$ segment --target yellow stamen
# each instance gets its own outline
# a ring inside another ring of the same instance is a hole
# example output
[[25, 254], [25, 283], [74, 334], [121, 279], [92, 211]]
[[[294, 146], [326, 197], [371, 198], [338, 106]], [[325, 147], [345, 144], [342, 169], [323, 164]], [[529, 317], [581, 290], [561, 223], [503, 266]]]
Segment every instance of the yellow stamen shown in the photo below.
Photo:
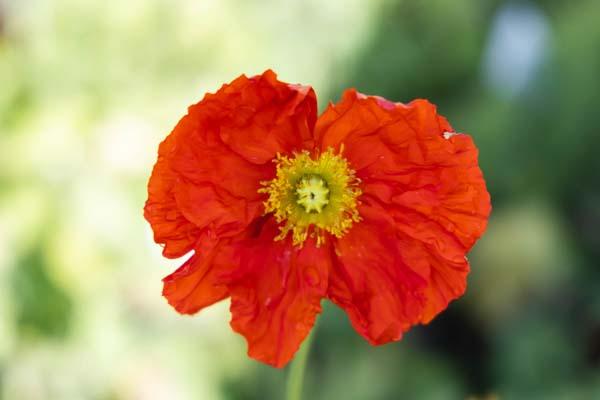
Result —
[[361, 193], [359, 181], [345, 159], [339, 154], [335, 154], [332, 148], [313, 159], [306, 150], [291, 157], [278, 155], [274, 161], [277, 165], [275, 179], [260, 183], [264, 186], [258, 192], [270, 195], [264, 203], [266, 213], [273, 213], [277, 223], [283, 223], [280, 234], [274, 240], [282, 240], [291, 232], [294, 245], [302, 245], [309, 235], [316, 239], [317, 247], [325, 241], [325, 231], [338, 238], [343, 236], [355, 222], [361, 221], [357, 208], [358, 202], [357, 198]]

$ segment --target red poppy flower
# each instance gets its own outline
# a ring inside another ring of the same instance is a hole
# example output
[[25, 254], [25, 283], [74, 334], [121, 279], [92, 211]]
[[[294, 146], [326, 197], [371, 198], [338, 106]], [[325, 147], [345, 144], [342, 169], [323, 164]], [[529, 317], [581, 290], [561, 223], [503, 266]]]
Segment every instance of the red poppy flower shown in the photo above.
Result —
[[246, 337], [251, 357], [280, 368], [289, 361], [311, 329], [325, 297], [345, 310], [357, 332], [374, 345], [397, 340], [413, 325], [427, 323], [465, 291], [469, 265], [465, 255], [485, 230], [491, 201], [477, 161], [477, 149], [468, 135], [455, 133], [447, 120], [437, 114], [435, 106], [423, 99], [404, 104], [347, 90], [338, 104], [331, 104], [318, 119], [316, 97], [312, 88], [280, 82], [271, 70], [250, 79], [243, 75], [193, 106], [159, 147], [158, 158], [150, 179], [144, 213], [153, 230], [156, 243], [164, 244], [164, 256], [175, 259], [193, 251], [192, 255], [178, 270], [165, 278], [163, 295], [178, 312], [190, 315], [220, 300], [231, 297], [232, 328]]

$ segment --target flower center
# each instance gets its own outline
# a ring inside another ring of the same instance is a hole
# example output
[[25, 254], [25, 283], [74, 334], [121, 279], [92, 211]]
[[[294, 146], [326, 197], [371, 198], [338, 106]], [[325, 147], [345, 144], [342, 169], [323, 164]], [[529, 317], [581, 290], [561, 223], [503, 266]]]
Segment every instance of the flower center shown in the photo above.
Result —
[[328, 189], [325, 181], [319, 176], [307, 176], [300, 179], [296, 186], [297, 203], [304, 207], [306, 212], [314, 212], [321, 213], [323, 209], [329, 202], [329, 189]]
[[283, 223], [280, 234], [274, 240], [282, 240], [291, 232], [294, 245], [302, 245], [309, 235], [315, 239], [319, 247], [324, 241], [326, 232], [336, 237], [340, 238], [349, 230], [353, 223], [360, 220], [357, 208], [358, 203], [357, 198], [361, 193], [359, 181], [345, 159], [339, 154], [334, 154], [332, 148], [312, 159], [308, 151], [297, 153], [292, 157], [278, 155], [274, 161], [277, 165], [275, 179], [260, 183], [264, 186], [258, 192], [269, 194], [268, 198], [264, 203], [266, 213], [273, 213], [277, 223]]

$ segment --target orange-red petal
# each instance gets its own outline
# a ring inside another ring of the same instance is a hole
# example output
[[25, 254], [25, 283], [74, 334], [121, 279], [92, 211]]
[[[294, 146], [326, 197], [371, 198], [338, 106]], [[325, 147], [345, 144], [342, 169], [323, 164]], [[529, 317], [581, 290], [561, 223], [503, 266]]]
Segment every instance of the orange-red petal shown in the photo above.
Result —
[[[464, 293], [469, 266], [464, 256], [484, 232], [491, 208], [489, 195], [477, 160], [477, 149], [468, 135], [455, 133], [447, 120], [437, 114], [435, 106], [425, 100], [416, 100], [408, 104], [394, 103], [378, 97], [365, 96], [349, 89], [338, 104], [329, 106], [317, 123], [315, 136], [321, 149], [332, 147], [337, 149], [344, 145], [344, 154], [361, 180], [363, 193], [360, 201], [386, 213], [392, 227], [389, 236], [397, 243], [402, 261], [425, 280], [426, 286], [417, 290], [425, 301], [418, 322], [426, 323], [447, 306], [448, 302]], [[347, 247], [345, 251], [353, 251]]]
[[360, 208], [362, 221], [354, 226], [345, 236], [335, 242], [335, 252], [338, 258], [333, 262], [328, 293], [329, 298], [346, 311], [354, 328], [372, 344], [377, 345], [400, 339], [403, 333], [420, 320], [425, 302], [423, 291], [427, 283], [423, 276], [406, 264], [407, 257], [402, 253], [402, 244], [396, 236], [394, 222], [383, 209], [363, 204]]
[[240, 244], [238, 251], [240, 267], [232, 272], [230, 286], [231, 298], [232, 328], [247, 339], [249, 356], [276, 367], [284, 367], [295, 353], [313, 326], [316, 317], [321, 311], [321, 300], [326, 294], [331, 259], [329, 246], [315, 247], [314, 240], [309, 239], [302, 248], [292, 247], [290, 239], [275, 242], [274, 238], [279, 232], [274, 220], [269, 219], [262, 228], [259, 235]]
[[222, 89], [224, 96], [208, 95], [204, 101], [216, 103], [210, 113], [211, 118], [219, 122], [219, 137], [234, 151], [252, 163], [263, 164], [271, 161], [277, 153], [289, 153], [307, 148], [312, 148], [314, 144], [312, 134], [316, 120], [317, 105], [315, 92], [311, 87], [284, 83], [277, 80], [276, 74], [269, 70], [261, 75], [248, 79], [243, 76], [234, 81], [229, 87]]
[[241, 76], [214, 94], [207, 94], [203, 100], [192, 106], [161, 146], [158, 161], [149, 183], [149, 195], [144, 214], [151, 224], [157, 241], [166, 245], [165, 255], [180, 256], [196, 245], [195, 239], [199, 234], [209, 231], [219, 237], [229, 237], [239, 234], [262, 213], [262, 199], [258, 192], [260, 181], [270, 179], [274, 174], [274, 166], [271, 162], [278, 152], [287, 153], [313, 144], [311, 132], [316, 118], [316, 99], [312, 88], [283, 83], [277, 80], [275, 74], [269, 70], [259, 76], [249, 78]]
[[169, 163], [170, 157], [176, 145], [175, 131], [159, 145], [158, 159], [153, 169], [148, 185], [148, 197], [144, 209], [144, 216], [152, 228], [155, 242], [164, 245], [163, 256], [170, 258], [178, 258], [192, 250], [200, 233], [200, 229], [183, 216], [177, 205], [175, 197], [175, 186], [179, 176], [171, 170]]
[[229, 239], [219, 240], [214, 237], [204, 237], [199, 240], [200, 247], [196, 248], [194, 254], [177, 270], [163, 279], [163, 295], [172, 307], [182, 314], [193, 314], [227, 297], [229, 293], [227, 288], [220, 279], [220, 271], [224, 265], [230, 265], [231, 261], [229, 252], [230, 244]]

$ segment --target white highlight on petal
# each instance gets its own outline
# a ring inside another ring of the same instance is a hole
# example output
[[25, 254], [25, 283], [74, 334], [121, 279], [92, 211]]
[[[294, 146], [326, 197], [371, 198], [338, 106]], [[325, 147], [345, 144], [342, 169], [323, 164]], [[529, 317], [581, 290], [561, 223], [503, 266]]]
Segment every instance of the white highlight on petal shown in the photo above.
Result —
[[443, 135], [444, 138], [447, 139], [448, 139], [456, 135], [458, 135], [458, 133], [454, 132], [444, 132]]

